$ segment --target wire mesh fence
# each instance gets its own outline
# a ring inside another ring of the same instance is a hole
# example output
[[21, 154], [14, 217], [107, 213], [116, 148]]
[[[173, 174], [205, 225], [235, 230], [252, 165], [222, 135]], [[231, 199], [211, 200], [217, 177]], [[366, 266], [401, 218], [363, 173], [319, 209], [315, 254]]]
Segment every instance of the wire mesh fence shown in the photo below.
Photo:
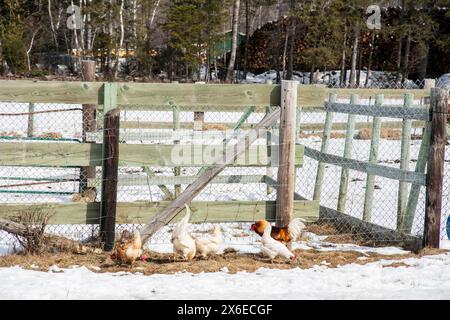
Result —
[[[344, 169], [346, 164], [358, 169], [366, 166], [373, 152], [372, 138], [373, 116], [354, 116], [352, 134], [346, 135], [346, 128], [350, 115], [346, 113], [333, 113], [333, 128], [330, 133], [327, 149], [325, 155], [320, 153], [323, 143], [325, 116], [325, 112], [311, 112], [303, 111], [301, 118], [299, 142], [307, 147], [317, 151], [315, 159], [306, 156], [303, 168], [297, 171], [297, 192], [308, 199], [313, 199], [315, 195], [316, 183], [319, 161], [324, 163], [323, 181], [321, 187], [320, 204], [324, 207], [342, 212], [350, 216], [393, 230], [397, 229], [398, 218], [397, 214], [399, 203], [399, 181], [385, 177], [374, 175], [373, 190], [372, 210], [365, 211], [368, 174], [359, 170]], [[378, 156], [373, 163], [384, 167], [400, 169], [401, 161], [402, 120], [394, 117], [399, 115], [403, 104], [403, 99], [388, 101], [390, 106], [398, 105], [399, 110], [393, 109], [392, 118], [381, 118], [380, 140], [378, 144]], [[407, 165], [407, 170], [414, 171], [417, 163], [424, 130], [424, 122], [412, 122], [411, 137], [409, 148], [409, 161]], [[423, 235], [425, 206], [425, 188], [421, 186], [410, 233], [419, 237]], [[450, 203], [444, 195], [442, 225], [444, 230], [445, 225], [444, 221], [450, 208]], [[352, 228], [345, 223], [337, 227], [343, 236], [353, 232]], [[370, 106], [374, 104], [374, 99], [361, 99], [358, 106], [360, 113], [364, 105]], [[347, 170], [347, 188], [342, 187], [342, 170]], [[380, 242], [380, 234], [365, 234], [367, 238], [375, 238]], [[415, 105], [423, 105], [423, 100], [414, 100]], [[340, 103], [349, 103], [351, 99], [341, 99]], [[370, 211], [369, 218], [364, 219], [365, 212]], [[353, 163], [352, 160], [362, 161], [363, 163]], [[448, 186], [448, 176], [444, 182]], [[351, 160], [338, 158], [344, 156]]]
[[[131, 145], [162, 145], [178, 143], [182, 145], [211, 144], [221, 144], [228, 136], [224, 134], [233, 130], [242, 118], [243, 113], [217, 109], [213, 112], [207, 111], [198, 119], [193, 111], [181, 111], [178, 115], [179, 122], [175, 124], [173, 110], [147, 110], [135, 108], [121, 111], [120, 142]], [[37, 205], [47, 203], [84, 203], [88, 206], [101, 200], [102, 171], [98, 166], [94, 175], [87, 177], [80, 167], [58, 167], [0, 166], [0, 202], [14, 204], [21, 203]], [[4, 146], [18, 142], [79, 144], [82, 140], [83, 120], [82, 105], [0, 103], [0, 141]], [[170, 167], [150, 164], [137, 163], [133, 165], [119, 163], [117, 202], [122, 203], [158, 202], [170, 200], [179, 190], [184, 190], [194, 179], [200, 168], [191, 166]], [[268, 186], [264, 177], [269, 176], [276, 180], [277, 167], [228, 167], [219, 175], [225, 180], [210, 183], [194, 200], [214, 202], [217, 208], [221, 201], [267, 201], [276, 199], [276, 185]], [[399, 181], [383, 177], [375, 176], [374, 181], [373, 208], [370, 222], [392, 230], [397, 228], [397, 216]], [[377, 164], [399, 169], [401, 160], [402, 119], [398, 117], [383, 118]], [[297, 142], [314, 150], [320, 150], [323, 140], [323, 130], [326, 114], [324, 110], [305, 110], [301, 112]], [[344, 213], [355, 218], [363, 219], [367, 177], [366, 173], [349, 169], [348, 184]], [[352, 159], [367, 162], [370, 156], [373, 116], [355, 116], [355, 128], [350, 153]], [[326, 163], [319, 205], [334, 210], [338, 208], [339, 194], [342, 167], [331, 163]], [[230, 212], [226, 223], [221, 223], [227, 237], [226, 241], [232, 245], [255, 242], [259, 239], [249, 229], [249, 223], [240, 221], [238, 205], [235, 212]], [[313, 199], [318, 166], [318, 160], [305, 155], [302, 167], [296, 169], [296, 193], [307, 199]], [[98, 224], [86, 224], [86, 219], [78, 219], [69, 224], [58, 224], [49, 226], [47, 231], [79, 240], [87, 240], [97, 236], [99, 231]], [[345, 152], [347, 114], [335, 113], [327, 153], [341, 157]], [[447, 145], [444, 182], [442, 226], [441, 237], [445, 237], [446, 221], [450, 213], [450, 147]], [[412, 120], [409, 169], [413, 171], [417, 162], [423, 135], [423, 122]], [[425, 205], [425, 188], [421, 186], [411, 230], [411, 234], [421, 237], [423, 232]], [[264, 113], [251, 112], [239, 126], [238, 133], [244, 133], [251, 129], [264, 117]], [[164, 246], [170, 243], [171, 223], [152, 237], [150, 243], [155, 246]], [[102, 143], [104, 133], [101, 113], [97, 113], [96, 129], [86, 135], [86, 141]], [[139, 228], [147, 221], [136, 219], [135, 212], [131, 212], [129, 222], [118, 224], [115, 232]], [[208, 212], [213, 209], [206, 208], [204, 223], [192, 224], [191, 231], [201, 233], [211, 229], [214, 222], [208, 219]], [[347, 224], [337, 225], [338, 231], [343, 236], [354, 232]], [[15, 240], [4, 232], [0, 232], [0, 243], [11, 243]], [[374, 106], [375, 98], [360, 99], [360, 105]], [[390, 105], [403, 106], [403, 99], [392, 99], [384, 102]], [[415, 99], [414, 104], [426, 107], [424, 99]], [[389, 83], [380, 84], [379, 88], [398, 88]], [[256, 145], [267, 145], [266, 139], [258, 139]], [[57, 207], [49, 209], [52, 214], [57, 214]], [[338, 102], [347, 103], [349, 99], [342, 99]], [[127, 217], [122, 216], [120, 221], [127, 221]], [[181, 129], [174, 131], [176, 125]]]

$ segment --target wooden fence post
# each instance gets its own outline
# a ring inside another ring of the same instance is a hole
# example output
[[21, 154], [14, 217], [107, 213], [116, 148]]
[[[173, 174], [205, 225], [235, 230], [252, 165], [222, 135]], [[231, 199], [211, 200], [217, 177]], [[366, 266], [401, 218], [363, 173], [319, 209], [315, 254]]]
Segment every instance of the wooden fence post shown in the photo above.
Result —
[[[333, 121], [334, 112], [327, 112], [325, 121], [323, 134], [321, 148], [321, 153], [327, 153]], [[320, 200], [324, 174], [325, 168], [325, 163], [319, 161], [317, 171], [315, 184], [313, 196], [313, 200]], [[329, 94], [329, 102], [334, 103], [337, 101], [337, 94]]]
[[[180, 129], [180, 109], [177, 105], [172, 105], [173, 113], [173, 133], [178, 136]], [[181, 185], [175, 185], [174, 188], [174, 198], [178, 197], [181, 192]], [[181, 174], [181, 167], [176, 167], [172, 170], [174, 170], [174, 176], [180, 176]], [[180, 142], [177, 138], [175, 141], [174, 139], [174, 144], [179, 144]]]
[[442, 198], [445, 154], [445, 146], [447, 142], [447, 127], [446, 120], [448, 112], [448, 90], [437, 88], [431, 88], [431, 95], [432, 119], [430, 148], [428, 160], [426, 203], [425, 221], [423, 243], [424, 247], [430, 247], [439, 248], [440, 240], [440, 226], [442, 203]]
[[[375, 175], [371, 174], [367, 174], [366, 188], [365, 193], [364, 206], [363, 217], [363, 221], [371, 222], [371, 216], [373, 205], [373, 201], [375, 182]], [[381, 117], [373, 117], [372, 132], [371, 144], [370, 148], [369, 163], [376, 164], [378, 160], [379, 147], [379, 143], [381, 131]], [[384, 97], [382, 94], [376, 96], [375, 106], [379, 107], [382, 106]]]
[[[273, 135], [273, 127], [267, 131], [266, 139], [267, 155], [268, 159], [271, 159], [272, 156], [271, 151], [271, 142]], [[274, 176], [274, 172], [273, 167], [270, 166], [266, 168], [266, 176], [273, 178]], [[266, 194], [269, 195], [273, 192], [273, 188], [268, 184], [267, 183], [266, 190]], [[268, 106], [267, 108], [266, 106], [266, 115], [270, 113], [272, 111], [272, 107]], [[273, 84], [272, 80], [266, 80], [265, 84], [267, 85], [271, 85]]]
[[429, 90], [430, 90], [436, 86], [436, 79], [424, 79], [424, 88], [422, 89]]
[[[87, 141], [87, 133], [96, 131], [96, 104], [82, 104], [82, 142], [95, 142], [93, 141]], [[79, 192], [81, 193], [86, 192], [88, 184], [88, 180], [96, 178], [96, 166], [85, 166], [80, 168], [80, 177]], [[95, 81], [96, 67], [95, 61], [83, 60], [81, 66], [83, 81]], [[92, 186], [91, 190], [96, 194], [96, 188]]]
[[[337, 211], [345, 213], [346, 207], [346, 202], [349, 180], [349, 168], [342, 168], [340, 181], [338, 201], [337, 207]], [[350, 159], [352, 154], [352, 148], [355, 126], [355, 114], [348, 114], [348, 118], [346, 130], [346, 134], [344, 152], [344, 157]], [[352, 94], [350, 98], [350, 104], [355, 105], [359, 103], [359, 99], [358, 95]]]
[[109, 251], [113, 249], [115, 237], [115, 224], [116, 218], [117, 196], [118, 169], [119, 159], [119, 140], [120, 118], [120, 110], [116, 108], [117, 90], [117, 85], [112, 83], [106, 83], [104, 86], [104, 119], [102, 177], [102, 194], [101, 209], [100, 230], [101, 238], [104, 243], [104, 250]]
[[[410, 156], [410, 148], [411, 134], [412, 120], [408, 119], [403, 119], [402, 129], [401, 152], [400, 165], [400, 169], [407, 171], [409, 170]], [[406, 213], [407, 201], [408, 193], [408, 189], [409, 183], [400, 180], [399, 185], [398, 197], [397, 212], [397, 230], [401, 231], [401, 229], [404, 224], [403, 220], [405, 219]], [[404, 108], [410, 108], [413, 103], [413, 95], [408, 93], [409, 94], [405, 94], [404, 101]]]
[[[194, 131], [203, 131], [204, 127], [205, 112], [201, 111], [197, 111], [199, 112], [194, 112]], [[196, 82], [195, 83], [195, 84], [202, 85], [202, 84], [206, 84], [206, 82], [200, 81]]]
[[34, 132], [34, 115], [35, 107], [34, 103], [29, 103], [28, 112], [28, 118], [27, 133], [27, 137], [32, 137]]
[[295, 135], [296, 131], [297, 88], [297, 81], [291, 81], [283, 80], [281, 87], [281, 103], [280, 126], [279, 156], [278, 167], [276, 217], [276, 225], [279, 227], [287, 226], [290, 221], [293, 208], [295, 181], [295, 155], [296, 139]]
[[[420, 192], [421, 186], [420, 184], [412, 184], [409, 194], [406, 210], [406, 215], [403, 220], [403, 224], [400, 231], [408, 234], [411, 232], [414, 219], [417, 207], [418, 200]], [[426, 122], [424, 132], [422, 136], [422, 140], [419, 151], [418, 158], [415, 169], [415, 172], [424, 174], [426, 170], [426, 165], [427, 165], [429, 149], [431, 132], [431, 122]]]

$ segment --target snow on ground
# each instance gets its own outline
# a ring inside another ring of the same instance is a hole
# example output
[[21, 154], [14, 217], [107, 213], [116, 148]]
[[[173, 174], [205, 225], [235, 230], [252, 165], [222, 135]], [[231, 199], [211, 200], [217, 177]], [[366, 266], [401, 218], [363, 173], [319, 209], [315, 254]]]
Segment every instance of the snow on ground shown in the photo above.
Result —
[[289, 270], [259, 269], [255, 273], [241, 272], [229, 275], [225, 269], [221, 272], [193, 274], [183, 272], [172, 275], [155, 275], [147, 276], [122, 272], [97, 274], [84, 267], [75, 267], [68, 269], [53, 267], [47, 272], [25, 270], [19, 267], [0, 268], [0, 299], [194, 299], [314, 299], [450, 299], [450, 253], [401, 260], [405, 266], [392, 267], [388, 266], [400, 261], [384, 260], [364, 265], [351, 264], [332, 269], [324, 265], [317, 265], [312, 268], [303, 270], [298, 268]]
[[[371, 88], [394, 88], [397, 86], [401, 86], [401, 88], [418, 89], [420, 83], [409, 79], [405, 80], [405, 82], [400, 85], [396, 85], [396, 73], [393, 73], [381, 71], [371, 71], [367, 86]], [[322, 71], [315, 72], [313, 76], [317, 79], [314, 83], [335, 86], [340, 86], [340, 78], [341, 70]], [[275, 70], [270, 70], [257, 75], [249, 72], [245, 80], [239, 80], [240, 83], [264, 83], [268, 80], [275, 82], [277, 78], [277, 74]], [[310, 84], [310, 72], [293, 71], [293, 80], [298, 81], [302, 84]], [[367, 70], [361, 70], [359, 86], [364, 87], [366, 86]], [[346, 76], [347, 81], [346, 83], [348, 86], [351, 70], [348, 70]]]
[[437, 86], [445, 89], [450, 90], [450, 73], [445, 73], [447, 74], [444, 74], [437, 79], [437, 83], [436, 84]]

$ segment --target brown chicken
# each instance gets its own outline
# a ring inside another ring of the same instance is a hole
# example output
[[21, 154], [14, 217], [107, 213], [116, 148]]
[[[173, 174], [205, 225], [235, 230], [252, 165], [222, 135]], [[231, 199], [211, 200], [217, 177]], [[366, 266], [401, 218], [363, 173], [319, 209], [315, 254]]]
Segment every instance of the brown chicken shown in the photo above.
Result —
[[[294, 241], [298, 240], [302, 233], [305, 226], [303, 222], [305, 220], [298, 218], [291, 221], [288, 226], [282, 227], [277, 227], [273, 226], [271, 230], [271, 237], [276, 240], [285, 243], [290, 243]], [[269, 222], [265, 220], [260, 220], [252, 224], [250, 229], [254, 231], [261, 236], [264, 234], [265, 228]]]
[[117, 260], [117, 262], [132, 264], [136, 260], [141, 257], [143, 252], [142, 247], [142, 243], [139, 231], [136, 230], [134, 234], [126, 230], [121, 234], [120, 239], [116, 242], [113, 258]]

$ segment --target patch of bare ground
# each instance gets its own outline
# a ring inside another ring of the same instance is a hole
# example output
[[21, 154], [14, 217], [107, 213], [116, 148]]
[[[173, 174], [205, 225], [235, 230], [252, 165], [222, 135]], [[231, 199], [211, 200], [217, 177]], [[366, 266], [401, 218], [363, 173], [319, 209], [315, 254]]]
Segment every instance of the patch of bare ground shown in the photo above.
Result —
[[328, 236], [323, 240], [327, 242], [340, 243], [351, 243], [359, 245], [363, 245], [366, 246], [371, 245], [371, 242], [366, 239], [362, 236], [357, 234], [351, 233], [343, 233], [338, 230], [337, 227], [331, 224], [320, 222], [312, 223], [306, 226], [305, 231], [313, 233], [317, 235]]
[[390, 268], [407, 267], [411, 267], [411, 266], [403, 262], [394, 262], [394, 263], [386, 265], [381, 266], [384, 268]]
[[[73, 266], [84, 266], [92, 271], [101, 273], [110, 272], [139, 272], [146, 275], [159, 274], [173, 274], [179, 272], [199, 273], [204, 272], [217, 272], [226, 267], [231, 274], [241, 271], [253, 272], [260, 268], [283, 269], [299, 268], [304, 269], [310, 268], [316, 265], [326, 265], [329, 269], [353, 263], [362, 265], [382, 259], [387, 260], [400, 260], [412, 257], [419, 257], [423, 255], [433, 255], [447, 252], [443, 250], [430, 250], [426, 249], [418, 255], [412, 253], [403, 255], [385, 255], [374, 253], [364, 253], [353, 251], [330, 251], [326, 252], [315, 250], [295, 250], [299, 258], [295, 261], [289, 261], [281, 259], [277, 259], [272, 263], [258, 254], [247, 254], [239, 253], [232, 249], [227, 249], [223, 254], [210, 257], [206, 259], [197, 258], [192, 261], [174, 261], [172, 254], [164, 254], [150, 251], [146, 252], [148, 259], [144, 261], [136, 261], [132, 266], [126, 265], [119, 265], [110, 259], [108, 254], [96, 254], [92, 253], [82, 255], [78, 254], [60, 253], [54, 254], [46, 253], [39, 255], [26, 255], [18, 253], [7, 256], [0, 257], [0, 267], [19, 266], [26, 269], [43, 271], [47, 272], [50, 266], [56, 265], [60, 268], [67, 268]], [[402, 266], [400, 262], [388, 266]]]

